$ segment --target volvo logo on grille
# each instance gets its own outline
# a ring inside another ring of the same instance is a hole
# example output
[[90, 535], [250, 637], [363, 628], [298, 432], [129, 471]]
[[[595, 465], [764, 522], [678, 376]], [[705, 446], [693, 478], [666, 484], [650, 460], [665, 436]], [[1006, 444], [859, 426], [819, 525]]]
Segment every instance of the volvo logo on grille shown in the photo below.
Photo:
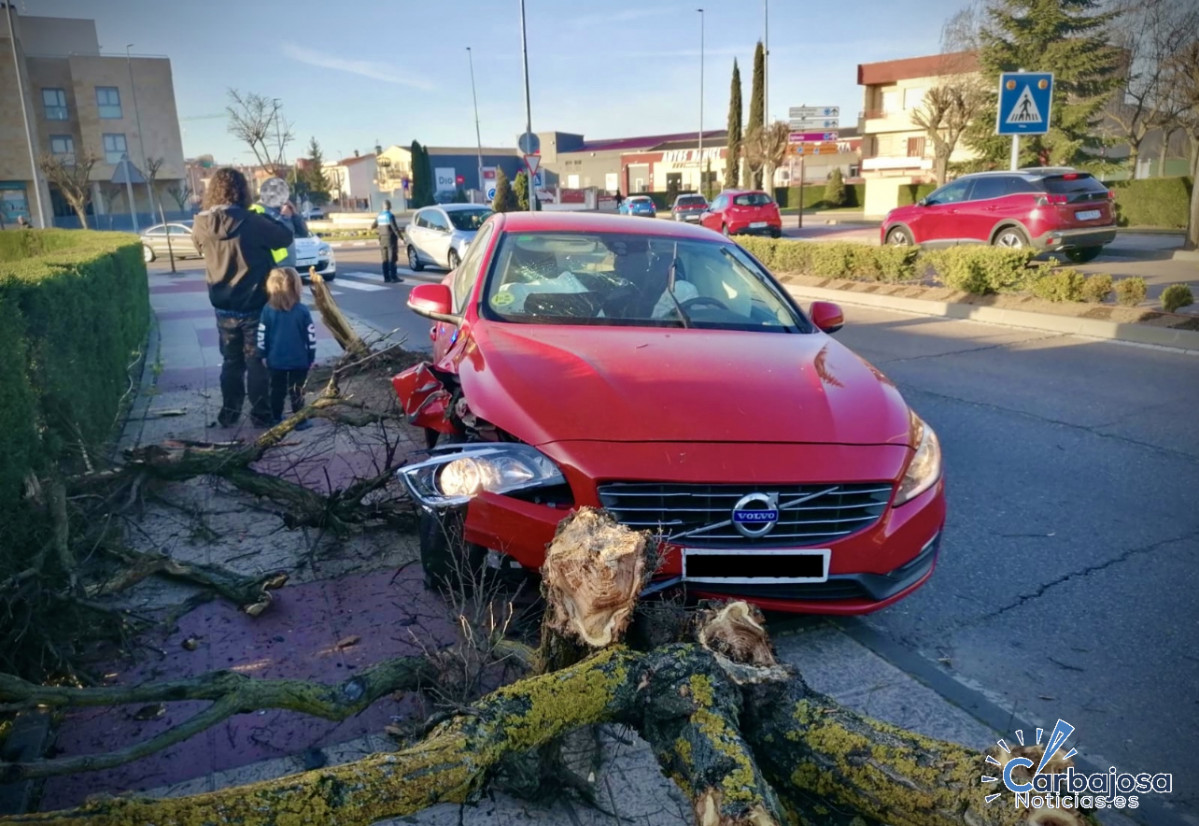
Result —
[[778, 493], [758, 493], [747, 494], [737, 501], [732, 510], [732, 522], [737, 531], [747, 537], [754, 538], [764, 536], [770, 532], [779, 521]]

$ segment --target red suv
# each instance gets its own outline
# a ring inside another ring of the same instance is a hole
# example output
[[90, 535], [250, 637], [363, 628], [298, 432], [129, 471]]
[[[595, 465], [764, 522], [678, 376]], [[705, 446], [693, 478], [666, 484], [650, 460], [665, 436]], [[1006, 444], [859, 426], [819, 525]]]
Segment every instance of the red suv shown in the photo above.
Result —
[[1073, 262], [1091, 261], [1117, 235], [1113, 193], [1090, 174], [1069, 168], [1027, 168], [1016, 171], [967, 174], [936, 190], [917, 204], [892, 210], [881, 225], [880, 238], [883, 244], [931, 247], [978, 243], [1017, 248], [1031, 246], [1039, 252], [1062, 250]]
[[776, 239], [781, 233], [781, 219], [777, 204], [766, 192], [758, 190], [728, 190], [719, 194], [700, 217], [701, 224], [705, 227], [721, 232], [725, 235], [746, 234], [768, 234]]

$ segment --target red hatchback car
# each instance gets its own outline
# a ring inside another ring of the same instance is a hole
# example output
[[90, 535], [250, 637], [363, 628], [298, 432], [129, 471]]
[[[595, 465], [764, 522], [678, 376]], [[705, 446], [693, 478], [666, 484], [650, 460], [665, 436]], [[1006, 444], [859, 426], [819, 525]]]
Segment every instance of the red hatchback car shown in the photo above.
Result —
[[399, 471], [420, 512], [421, 559], [428, 583], [488, 564], [539, 569], [559, 521], [580, 506], [604, 507], [619, 522], [660, 536], [663, 561], [649, 590], [680, 586], [693, 595], [743, 597], [767, 609], [836, 614], [867, 613], [901, 599], [925, 582], [934, 568], [946, 514], [940, 445], [932, 429], [909, 408], [892, 381], [830, 337], [844, 322], [836, 305], [816, 302], [806, 314], [762, 266], [738, 245], [688, 224], [578, 213], [498, 213], [486, 221], [458, 268], [441, 283], [414, 286], [407, 306], [432, 320], [432, 358], [395, 376], [392, 382], [410, 422], [426, 429], [430, 454]]
[[707, 228], [720, 232], [727, 236], [741, 234], [762, 234], [777, 238], [781, 233], [781, 218], [777, 204], [767, 193], [759, 190], [727, 190], [719, 194], [700, 217], [700, 223]]
[[1094, 259], [1117, 234], [1112, 192], [1092, 175], [1069, 168], [1028, 168], [1010, 172], [990, 172], [965, 175], [938, 189], [917, 204], [892, 210], [881, 225], [880, 240], [885, 244], [933, 247], [963, 244], [989, 244], [1014, 248], [1032, 247], [1039, 252], [1063, 251], [1072, 261], [1085, 262]]

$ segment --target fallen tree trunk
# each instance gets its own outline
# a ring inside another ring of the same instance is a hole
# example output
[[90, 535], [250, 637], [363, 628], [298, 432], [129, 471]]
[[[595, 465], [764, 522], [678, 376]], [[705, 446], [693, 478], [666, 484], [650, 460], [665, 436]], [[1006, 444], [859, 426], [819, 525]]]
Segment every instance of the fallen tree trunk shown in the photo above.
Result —
[[333, 299], [325, 280], [314, 268], [310, 268], [310, 286], [318, 310], [325, 325], [349, 358], [358, 358], [369, 354], [369, 348], [357, 334]]

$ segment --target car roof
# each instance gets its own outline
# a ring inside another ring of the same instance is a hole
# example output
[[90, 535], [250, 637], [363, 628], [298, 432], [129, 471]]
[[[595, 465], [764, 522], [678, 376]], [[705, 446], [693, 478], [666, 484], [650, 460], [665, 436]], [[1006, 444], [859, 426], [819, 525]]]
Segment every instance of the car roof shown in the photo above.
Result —
[[628, 200], [652, 200], [652, 196], [640, 194], [638, 195], [633, 195], [629, 196]]
[[460, 203], [448, 203], [436, 207], [448, 212], [468, 210], [491, 209], [490, 205], [482, 204]]
[[497, 213], [499, 232], [539, 232], [559, 231], [620, 233], [695, 240], [720, 240], [721, 236], [711, 230], [680, 222], [668, 221], [649, 221], [632, 217], [612, 214], [573, 212], [522, 212]]
[[1091, 173], [1071, 167], [1023, 167], [1016, 170], [993, 170], [971, 173], [960, 176], [957, 180], [999, 176], [1015, 176], [1033, 180], [1037, 180], [1042, 178], [1069, 174], [1081, 176], [1091, 176]]

